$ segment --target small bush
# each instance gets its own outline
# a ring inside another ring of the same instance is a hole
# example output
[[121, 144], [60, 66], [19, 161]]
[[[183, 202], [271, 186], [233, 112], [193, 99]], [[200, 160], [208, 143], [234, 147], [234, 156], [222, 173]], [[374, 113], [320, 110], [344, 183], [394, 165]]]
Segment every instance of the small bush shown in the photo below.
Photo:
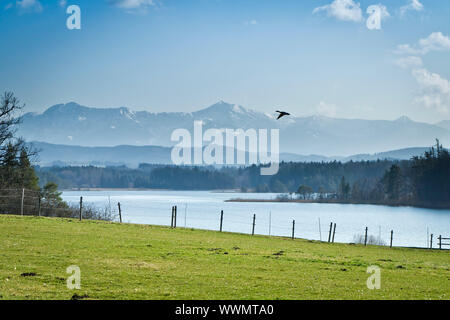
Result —
[[289, 194], [279, 194], [281, 195], [277, 195], [276, 200], [283, 202], [286, 202], [290, 200]]
[[[367, 240], [367, 244], [369, 245], [373, 245], [386, 246], [386, 243], [380, 238], [372, 235], [368, 235]], [[353, 240], [354, 243], [359, 244], [364, 244], [365, 242], [365, 235], [363, 235], [357, 234], [359, 235], [354, 235]]]

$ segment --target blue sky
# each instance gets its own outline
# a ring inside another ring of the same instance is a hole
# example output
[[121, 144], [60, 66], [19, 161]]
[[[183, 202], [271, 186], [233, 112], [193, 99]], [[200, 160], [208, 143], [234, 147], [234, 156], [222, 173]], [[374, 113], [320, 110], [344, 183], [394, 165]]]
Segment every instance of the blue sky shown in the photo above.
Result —
[[[328, 0], [94, 0], [61, 1], [57, 0], [0, 0], [0, 35], [2, 42], [0, 53], [0, 91], [11, 90], [27, 105], [27, 111], [42, 111], [54, 104], [75, 101], [81, 104], [99, 107], [126, 106], [136, 110], [163, 111], [193, 111], [222, 100], [265, 112], [273, 112], [279, 105], [299, 116], [315, 114], [346, 118], [393, 119], [405, 115], [417, 121], [434, 122], [450, 118], [450, 7], [450, 2], [438, 0], [380, 0], [374, 1]], [[375, 4], [390, 15], [382, 17], [380, 30], [368, 30], [366, 9]], [[74, 4], [81, 8], [81, 30], [68, 30], [66, 26], [66, 7]]]

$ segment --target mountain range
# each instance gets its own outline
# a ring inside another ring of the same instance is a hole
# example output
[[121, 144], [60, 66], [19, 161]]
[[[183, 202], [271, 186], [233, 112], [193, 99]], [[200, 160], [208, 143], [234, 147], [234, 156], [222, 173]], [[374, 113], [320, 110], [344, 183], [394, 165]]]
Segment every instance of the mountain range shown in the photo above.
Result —
[[[268, 114], [221, 101], [207, 108], [194, 112], [153, 113], [145, 111], [135, 112], [125, 107], [115, 108], [93, 108], [80, 105], [74, 102], [52, 106], [42, 113], [26, 113], [17, 132], [28, 141], [36, 141], [52, 144], [69, 146], [98, 147], [135, 146], [140, 146], [153, 155], [158, 160], [157, 153], [163, 159], [167, 157], [167, 148], [176, 144], [169, 140], [174, 129], [183, 128], [193, 132], [193, 124], [196, 119], [204, 122], [204, 130], [211, 128], [248, 129], [280, 129], [280, 152], [294, 159], [300, 155], [317, 155], [326, 159], [331, 157], [344, 158], [357, 154], [372, 155], [383, 151], [430, 146], [439, 138], [444, 145], [450, 145], [450, 120], [434, 124], [415, 122], [405, 116], [393, 121], [385, 120], [340, 119], [321, 116], [299, 117], [286, 117], [276, 121], [275, 114]], [[115, 149], [97, 148], [96, 152], [103, 154]], [[76, 148], [66, 149], [67, 155], [71, 149], [77, 155]], [[91, 156], [95, 150], [89, 148]], [[59, 150], [63, 150], [63, 146], [58, 146]], [[139, 158], [138, 153], [134, 152], [135, 156]], [[142, 157], [148, 158], [143, 152]]]

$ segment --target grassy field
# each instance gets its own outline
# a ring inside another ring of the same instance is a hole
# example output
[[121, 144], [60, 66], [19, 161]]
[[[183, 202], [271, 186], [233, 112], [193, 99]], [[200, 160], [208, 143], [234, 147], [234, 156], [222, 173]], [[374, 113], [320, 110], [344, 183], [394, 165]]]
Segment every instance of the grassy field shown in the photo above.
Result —
[[[172, 230], [168, 228], [126, 224], [122, 225], [102, 222], [30, 217], [0, 216], [0, 299], [71, 299], [75, 294], [86, 299], [446, 299], [450, 298], [450, 252], [424, 250], [321, 243], [309, 241], [183, 229]], [[68, 290], [66, 284], [66, 267], [77, 264], [81, 269], [82, 290]], [[381, 269], [381, 290], [367, 290], [366, 281], [369, 276], [366, 272], [369, 265], [378, 265]]]

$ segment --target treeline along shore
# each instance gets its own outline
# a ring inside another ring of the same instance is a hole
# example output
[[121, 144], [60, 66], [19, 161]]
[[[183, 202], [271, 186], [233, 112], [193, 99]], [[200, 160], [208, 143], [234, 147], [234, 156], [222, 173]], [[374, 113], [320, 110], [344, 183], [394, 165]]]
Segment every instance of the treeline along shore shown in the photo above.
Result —
[[436, 208], [450, 208], [450, 155], [437, 141], [436, 145], [422, 156], [403, 161], [393, 161], [387, 160], [351, 162], [343, 163], [339, 162], [281, 163], [279, 172], [273, 176], [260, 176], [260, 166], [256, 165], [241, 168], [231, 167], [222, 168], [157, 165], [141, 164], [136, 170], [125, 167], [60, 167], [36, 168], [40, 183], [55, 182], [63, 189], [99, 188], [104, 189], [159, 189], [182, 190], [225, 190], [237, 189], [242, 192], [273, 193], [286, 194], [273, 201], [285, 201], [336, 203], [350, 203], [396, 205], [403, 205]]

